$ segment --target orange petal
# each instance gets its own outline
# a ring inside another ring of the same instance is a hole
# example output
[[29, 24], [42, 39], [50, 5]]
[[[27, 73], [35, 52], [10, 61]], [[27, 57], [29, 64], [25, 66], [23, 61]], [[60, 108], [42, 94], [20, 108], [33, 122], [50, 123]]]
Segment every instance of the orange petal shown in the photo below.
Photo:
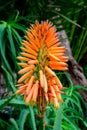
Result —
[[39, 81], [37, 80], [35, 84], [33, 85], [34, 89], [34, 91], [32, 99], [35, 103], [36, 102], [38, 94], [39, 85]]
[[24, 62], [20, 63], [16, 63], [20, 66], [23, 67], [27, 67], [30, 66], [26, 63], [22, 63]]
[[49, 47], [53, 45], [59, 41], [60, 40], [56, 37], [57, 38], [53, 38], [51, 41], [47, 42], [47, 47]]
[[26, 67], [22, 69], [17, 73], [20, 74], [25, 74], [23, 73], [30, 71], [28, 70], [33, 70], [35, 66], [33, 65], [28, 66], [30, 67]]
[[43, 74], [43, 88], [45, 93], [47, 93], [48, 89], [47, 80], [45, 74]]
[[67, 64], [63, 62], [51, 61], [49, 61], [49, 65], [51, 66], [55, 66], [56, 68], [56, 66], [61, 67], [67, 67]]
[[33, 86], [30, 90], [30, 92], [29, 92], [27, 97], [25, 99], [26, 104], [28, 104], [31, 100], [33, 95], [34, 89], [34, 88]]
[[29, 58], [24, 57], [20, 56], [17, 57], [18, 60], [29, 61]]
[[55, 75], [55, 74], [49, 67], [45, 66], [45, 71], [50, 75], [56, 76]]
[[55, 80], [58, 86], [59, 90], [62, 90], [63, 88], [62, 84], [61, 83], [57, 76], [54, 76], [54, 80]]
[[30, 60], [28, 63], [29, 65], [38, 64], [40, 62], [37, 60]]
[[31, 59], [34, 59], [34, 61], [37, 57], [33, 55], [23, 52], [20, 54], [25, 57], [27, 57]]
[[49, 56], [49, 58], [53, 58], [51, 60], [53, 59], [54, 60], [60, 61], [60, 59], [54, 55], [50, 53]]
[[50, 85], [50, 90], [54, 97], [53, 101], [54, 99], [54, 106], [55, 108], [59, 108], [59, 104], [57, 100], [56, 94], [53, 87], [51, 86]]
[[29, 47], [31, 46], [27, 45], [27, 41], [24, 41], [23, 44], [27, 50], [28, 49], [30, 52], [30, 53], [36, 56], [37, 56], [37, 55], [36, 51]]
[[26, 95], [28, 95], [28, 93], [29, 93], [31, 88], [32, 88], [35, 78], [35, 77], [36, 76], [32, 75], [28, 83], [28, 86], [26, 90]]
[[16, 94], [19, 94], [24, 93], [27, 86], [27, 84], [23, 85], [16, 91]]
[[19, 83], [23, 82], [26, 78], [30, 77], [30, 75], [34, 72], [32, 70], [28, 72], [21, 77], [18, 81], [18, 83]]
[[53, 85], [53, 87], [55, 91], [57, 98], [59, 102], [63, 102], [62, 98], [60, 93], [61, 93], [57, 85]]
[[22, 50], [30, 54], [30, 50], [27, 49], [23, 47], [21, 47]]
[[44, 86], [43, 75], [43, 71], [41, 70], [39, 71], [40, 77], [40, 84], [43, 89]]

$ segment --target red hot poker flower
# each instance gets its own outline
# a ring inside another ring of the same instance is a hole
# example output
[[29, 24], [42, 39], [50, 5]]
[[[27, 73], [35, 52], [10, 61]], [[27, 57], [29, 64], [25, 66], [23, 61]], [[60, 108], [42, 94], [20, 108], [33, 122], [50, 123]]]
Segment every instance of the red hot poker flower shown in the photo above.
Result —
[[16, 57], [21, 61], [17, 64], [23, 68], [18, 72], [18, 73], [22, 75], [20, 79], [19, 78], [17, 86], [19, 87], [19, 88], [16, 93], [16, 94], [20, 94], [24, 96], [24, 99], [27, 104], [29, 103], [38, 104], [40, 110], [41, 110], [45, 107], [47, 103], [54, 103], [54, 107], [59, 107], [59, 102], [62, 102], [61, 93], [62, 95], [61, 89], [62, 91], [63, 87], [60, 81], [56, 75], [53, 71], [54, 70], [67, 70], [67, 63], [68, 57], [64, 56], [66, 49], [64, 46], [60, 46], [61, 44], [61, 42], [59, 40], [58, 33], [56, 32], [56, 28], [49, 22], [47, 21], [45, 22], [40, 22], [42, 23], [37, 22], [33, 25], [31, 25], [30, 30], [29, 28], [26, 32], [25, 40], [22, 41], [22, 44], [21, 51], [22, 49], [21, 56]]

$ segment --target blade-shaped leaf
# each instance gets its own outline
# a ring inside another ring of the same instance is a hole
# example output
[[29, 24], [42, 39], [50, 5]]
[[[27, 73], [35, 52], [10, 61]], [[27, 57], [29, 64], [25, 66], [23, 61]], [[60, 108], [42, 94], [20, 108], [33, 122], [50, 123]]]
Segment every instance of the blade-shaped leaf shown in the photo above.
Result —
[[30, 115], [31, 119], [31, 124], [32, 130], [36, 130], [36, 125], [35, 120], [34, 113], [33, 109], [29, 106]]
[[56, 118], [54, 123], [54, 127], [53, 130], [62, 130], [61, 126], [62, 118], [62, 108], [58, 109]]
[[10, 25], [8, 25], [7, 28], [7, 32], [10, 45], [10, 47], [12, 54], [13, 55], [15, 59], [14, 60], [16, 59], [16, 52], [13, 40], [12, 35], [12, 33]]
[[3, 71], [4, 69], [4, 73], [6, 77], [6, 78], [8, 81], [14, 93], [16, 90], [12, 77], [8, 71], [3, 67], [5, 66], [2, 66]]
[[29, 114], [29, 110], [25, 109], [23, 111], [22, 109], [19, 119], [19, 130], [24, 130], [24, 125], [26, 121], [27, 117]]
[[14, 118], [10, 118], [10, 122], [12, 123], [15, 128], [15, 130], [19, 130], [18, 125], [15, 119]]
[[5, 43], [5, 37], [4, 36], [6, 27], [6, 23], [4, 23], [0, 25], [0, 52], [2, 64], [7, 68], [5, 69], [9, 69], [7, 70], [12, 74], [10, 75], [14, 75], [12, 73], [12, 71], [8, 62], [5, 55], [5, 45], [6, 41]]
[[69, 123], [72, 127], [74, 130], [77, 130], [77, 126], [73, 121], [72, 123], [72, 119], [71, 121], [67, 116], [68, 115], [64, 116], [63, 114], [63, 119]]
[[0, 100], [0, 110], [4, 108], [2, 107], [5, 107], [15, 96], [15, 94], [12, 95], [12, 96], [7, 99], [4, 99]]

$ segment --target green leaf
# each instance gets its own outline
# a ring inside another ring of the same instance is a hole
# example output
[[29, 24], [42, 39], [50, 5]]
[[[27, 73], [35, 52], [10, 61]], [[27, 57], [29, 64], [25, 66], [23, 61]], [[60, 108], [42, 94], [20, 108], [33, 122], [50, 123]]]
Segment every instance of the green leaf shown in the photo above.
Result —
[[9, 102], [10, 104], [21, 105], [25, 105], [25, 102], [23, 100], [16, 98], [18, 99], [15, 98], [13, 99]]
[[13, 75], [12, 71], [8, 62], [5, 55], [5, 49], [6, 43], [4, 35], [5, 34], [5, 30], [7, 26], [7, 24], [5, 23], [1, 24], [0, 25], [0, 52], [2, 64], [4, 65], [7, 70], [8, 68], [8, 70], [11, 74], [12, 75]]
[[9, 25], [7, 26], [7, 30], [8, 38], [10, 43], [10, 47], [12, 54], [12, 55], [15, 59], [14, 60], [16, 59], [16, 52], [13, 40], [12, 35], [11, 27]]
[[69, 123], [73, 128], [75, 130], [77, 130], [77, 127], [75, 123], [73, 121], [72, 123], [72, 119], [71, 121], [67, 116], [67, 115], [64, 116], [63, 114], [63, 119]]
[[67, 116], [70, 118], [74, 120], [79, 119], [77, 120], [81, 120], [81, 124], [82, 122], [87, 128], [87, 123], [84, 119], [84, 118], [79, 115], [75, 115], [71, 116]]
[[[63, 121], [62, 126], [63, 130], [69, 130], [67, 129], [71, 130], [74, 130], [71, 124], [65, 121]], [[78, 130], [79, 130], [79, 129], [78, 128]]]
[[12, 96], [7, 99], [4, 99], [0, 100], [0, 110], [4, 108], [2, 107], [5, 107], [15, 96], [15, 94], [12, 95]]
[[66, 20], [80, 28], [83, 28], [81, 26], [74, 21], [62, 14], [56, 11], [52, 11], [57, 14]]
[[14, 118], [10, 118], [10, 122], [12, 123], [15, 128], [15, 130], [19, 130], [18, 125], [15, 119]]
[[19, 41], [20, 44], [22, 40], [22, 39], [16, 30], [12, 28], [12, 29], [15, 39], [17, 38]]
[[14, 93], [16, 90], [16, 89], [14, 85], [12, 77], [8, 71], [4, 68], [4, 67], [3, 65], [2, 68], [4, 71], [6, 78], [8, 81]]
[[30, 117], [31, 121], [31, 124], [32, 130], [36, 130], [36, 125], [35, 120], [34, 113], [33, 109], [29, 106], [30, 115], [31, 119]]
[[58, 109], [57, 115], [54, 123], [54, 127], [53, 130], [62, 130], [61, 126], [62, 120], [62, 108]]
[[2, 125], [2, 127], [9, 126], [10, 126], [9, 123], [4, 120], [0, 118], [0, 129]]
[[14, 23], [12, 24], [13, 28], [14, 28], [18, 29], [22, 31], [25, 31], [26, 27], [22, 25], [16, 24], [18, 23]]
[[23, 111], [22, 109], [19, 119], [19, 130], [24, 130], [24, 125], [26, 121], [27, 117], [29, 114], [29, 110], [25, 109]]

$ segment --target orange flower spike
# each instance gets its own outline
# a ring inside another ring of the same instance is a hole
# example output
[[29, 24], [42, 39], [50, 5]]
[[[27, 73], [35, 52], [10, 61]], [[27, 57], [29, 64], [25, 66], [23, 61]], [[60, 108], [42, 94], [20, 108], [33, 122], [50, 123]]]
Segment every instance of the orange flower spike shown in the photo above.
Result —
[[[27, 104], [33, 101], [38, 104], [39, 111], [42, 111], [43, 109], [42, 105], [46, 107], [47, 103], [50, 102], [54, 102], [54, 107], [59, 107], [59, 105], [58, 101], [61, 102], [62, 102], [61, 94], [64, 93], [59, 90], [63, 89], [63, 87], [60, 81], [53, 70], [67, 70], [68, 67], [66, 63], [68, 59], [68, 57], [64, 56], [64, 54], [66, 50], [66, 48], [62, 46], [60, 46], [61, 42], [59, 40], [58, 33], [56, 32], [56, 28], [49, 22], [48, 21], [44, 22], [40, 22], [42, 23], [36, 22], [36, 24], [31, 25], [30, 30], [29, 28], [26, 32], [25, 40], [22, 41], [22, 45], [21, 49], [22, 51], [20, 54], [22, 55], [17, 58], [22, 62], [17, 64], [23, 68], [17, 73], [22, 74], [23, 74], [20, 79], [19, 77], [18, 83], [19, 85], [18, 84], [19, 89], [18, 89], [17, 93], [23, 95], [24, 97], [24, 99]], [[22, 87], [24, 85], [27, 87]]]

